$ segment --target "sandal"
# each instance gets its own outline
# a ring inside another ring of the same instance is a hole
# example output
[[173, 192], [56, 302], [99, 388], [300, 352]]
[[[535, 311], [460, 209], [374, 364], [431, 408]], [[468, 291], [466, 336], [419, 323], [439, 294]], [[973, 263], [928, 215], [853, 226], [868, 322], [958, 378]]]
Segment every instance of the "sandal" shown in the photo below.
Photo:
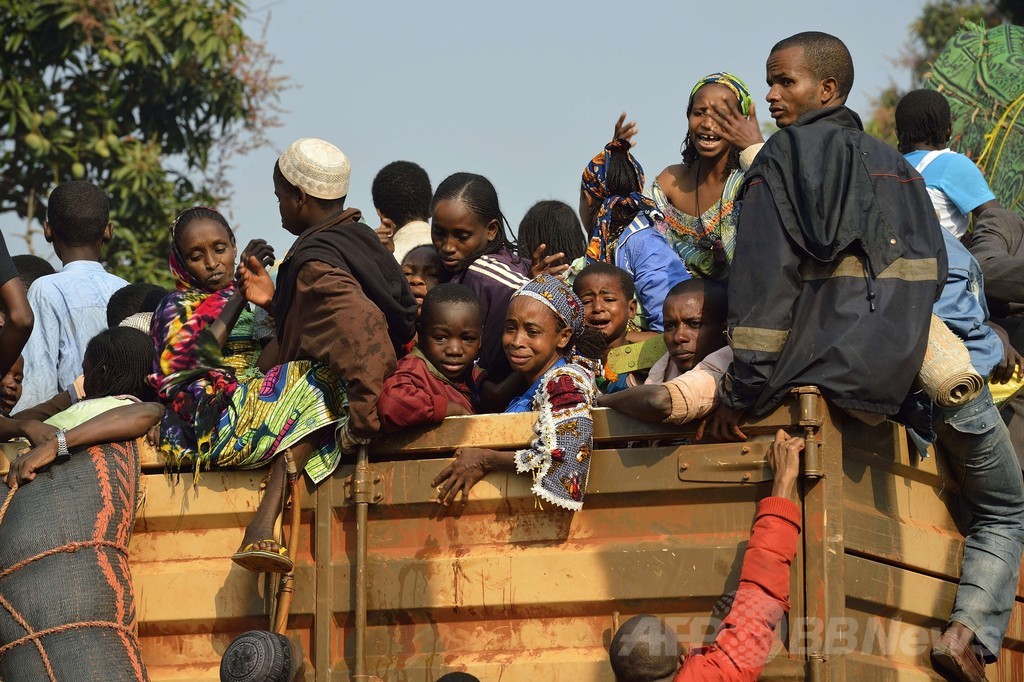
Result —
[[232, 560], [240, 566], [250, 571], [258, 573], [278, 573], [285, 574], [291, 572], [294, 566], [293, 561], [288, 557], [287, 548], [279, 544], [274, 540], [268, 539], [261, 542], [272, 543], [278, 545], [278, 551], [258, 549], [254, 548], [257, 543], [250, 543], [241, 550], [232, 555]]

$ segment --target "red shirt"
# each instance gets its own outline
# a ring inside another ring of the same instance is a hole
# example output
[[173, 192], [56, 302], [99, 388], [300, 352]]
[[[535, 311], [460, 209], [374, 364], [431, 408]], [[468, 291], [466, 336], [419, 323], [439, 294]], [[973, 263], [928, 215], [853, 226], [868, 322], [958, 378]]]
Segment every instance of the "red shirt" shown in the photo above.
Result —
[[446, 378], [426, 359], [418, 348], [413, 348], [409, 354], [399, 360], [395, 373], [385, 379], [377, 405], [378, 414], [383, 432], [392, 432], [413, 426], [440, 422], [445, 418], [450, 401], [462, 406], [471, 414], [474, 410], [473, 399], [475, 391], [476, 368], [472, 381], [455, 385]]
[[674, 682], [720, 681], [724, 682], [755, 681], [760, 677], [771, 649], [776, 624], [789, 610], [790, 567], [795, 555], [801, 526], [800, 511], [796, 504], [786, 498], [766, 497], [759, 502], [750, 540], [743, 558], [738, 590], [729, 613], [710, 647], [690, 652]]

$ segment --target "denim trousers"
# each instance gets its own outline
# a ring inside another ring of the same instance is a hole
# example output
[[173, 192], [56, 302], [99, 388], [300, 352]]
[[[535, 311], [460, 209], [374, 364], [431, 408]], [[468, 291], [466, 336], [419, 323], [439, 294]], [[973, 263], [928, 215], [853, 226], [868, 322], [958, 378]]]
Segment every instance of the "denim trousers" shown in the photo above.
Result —
[[1009, 437], [1009, 433], [993, 403], [987, 385], [979, 397], [958, 408], [936, 408], [934, 428], [948, 459], [949, 473], [960, 486], [960, 493], [970, 517], [965, 539], [961, 576], [950, 620], [962, 623], [974, 632], [978, 641], [986, 650], [986, 660], [995, 660], [998, 656], [1014, 603], [1024, 540], [1024, 477]]

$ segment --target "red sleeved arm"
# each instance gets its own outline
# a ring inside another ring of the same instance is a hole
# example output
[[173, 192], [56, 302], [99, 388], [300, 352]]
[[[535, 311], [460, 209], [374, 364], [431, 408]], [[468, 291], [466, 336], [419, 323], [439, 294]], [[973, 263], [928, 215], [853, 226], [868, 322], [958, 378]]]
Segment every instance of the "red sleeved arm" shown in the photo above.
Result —
[[717, 681], [726, 682], [753, 682], [760, 677], [770, 651], [776, 625], [789, 608], [790, 567], [796, 552], [801, 525], [799, 507], [789, 499], [768, 496], [759, 503], [751, 537], [742, 564], [739, 586], [729, 613], [722, 625], [713, 645], [688, 657], [675, 682]]
[[384, 381], [382, 391], [377, 403], [378, 415], [384, 432], [392, 432], [413, 426], [444, 421], [448, 407], [448, 398], [441, 393], [433, 391], [421, 374], [422, 364], [408, 358], [403, 358], [394, 374]]

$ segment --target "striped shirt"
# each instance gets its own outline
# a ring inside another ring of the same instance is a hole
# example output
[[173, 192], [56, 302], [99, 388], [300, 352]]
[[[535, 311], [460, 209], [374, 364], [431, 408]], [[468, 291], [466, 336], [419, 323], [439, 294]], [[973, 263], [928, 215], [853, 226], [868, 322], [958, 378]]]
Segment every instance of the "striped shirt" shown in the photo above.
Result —
[[487, 380], [500, 381], [507, 377], [511, 371], [501, 343], [506, 312], [510, 299], [517, 289], [529, 280], [530, 270], [530, 261], [519, 257], [506, 246], [494, 253], [481, 256], [475, 259], [467, 269], [454, 277], [452, 281], [466, 285], [477, 294], [483, 310], [484, 326], [479, 362], [479, 366], [487, 371]]

